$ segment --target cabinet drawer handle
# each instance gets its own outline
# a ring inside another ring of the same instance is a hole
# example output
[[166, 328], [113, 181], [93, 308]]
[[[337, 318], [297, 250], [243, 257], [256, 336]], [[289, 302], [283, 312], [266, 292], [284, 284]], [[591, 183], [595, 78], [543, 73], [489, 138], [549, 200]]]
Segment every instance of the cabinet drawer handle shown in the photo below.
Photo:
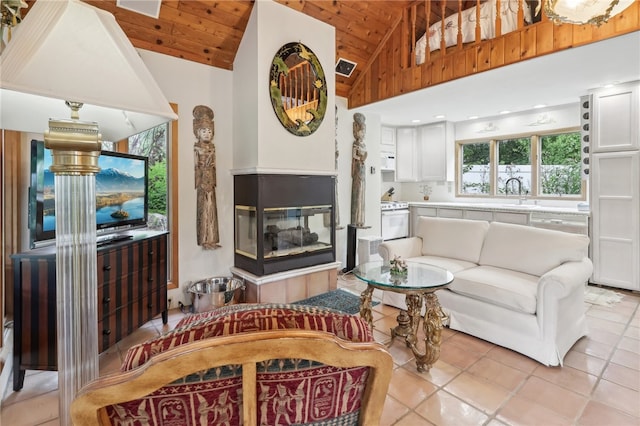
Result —
[[105, 335], [109, 335], [111, 334], [111, 330], [109, 329], [105, 329], [104, 331], [103, 329], [103, 334]]
[[152, 277], [148, 277], [148, 282], [153, 282], [154, 280], [154, 278]]
[[152, 309], [153, 308], [153, 304], [151, 303], [148, 304], [148, 309]]
[[112, 270], [111, 269], [111, 265], [105, 265], [103, 268], [103, 270], [108, 271]]
[[111, 298], [110, 297], [106, 297], [103, 299], [103, 303], [109, 303], [111, 302]]
[[148, 256], [153, 256], [154, 255], [154, 251], [152, 250], [150, 250], [148, 254], [150, 255]]

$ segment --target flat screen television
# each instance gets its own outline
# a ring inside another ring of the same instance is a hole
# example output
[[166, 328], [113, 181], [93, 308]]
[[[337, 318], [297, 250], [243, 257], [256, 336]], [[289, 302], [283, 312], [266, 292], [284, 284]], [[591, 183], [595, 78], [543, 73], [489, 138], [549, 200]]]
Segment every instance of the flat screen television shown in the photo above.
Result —
[[[148, 157], [102, 150], [98, 163], [101, 170], [96, 176], [96, 222], [98, 234], [107, 234], [121, 230], [147, 226], [148, 210]], [[29, 192], [29, 224], [31, 244], [32, 248], [51, 242], [55, 239], [55, 203], [54, 174], [48, 170], [52, 163], [51, 150], [45, 149], [43, 141], [31, 140], [31, 178]]]

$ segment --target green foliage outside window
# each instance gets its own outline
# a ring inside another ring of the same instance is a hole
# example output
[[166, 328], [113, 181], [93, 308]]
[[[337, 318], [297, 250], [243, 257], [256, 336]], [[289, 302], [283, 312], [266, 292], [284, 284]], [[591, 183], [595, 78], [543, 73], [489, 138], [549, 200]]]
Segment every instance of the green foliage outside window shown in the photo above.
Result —
[[156, 213], [167, 216], [167, 198], [168, 194], [167, 187], [167, 133], [168, 125], [164, 124], [135, 135], [129, 138], [129, 152], [139, 155], [147, 156], [149, 159], [149, 184], [148, 199], [149, 213]]
[[[537, 197], [563, 196], [582, 197], [583, 191], [583, 182], [581, 172], [581, 145], [579, 132], [566, 133], [525, 137], [460, 144], [461, 173], [458, 177], [460, 194], [471, 195], [507, 195], [505, 185], [508, 179], [514, 177], [519, 179], [522, 184], [521, 194]], [[540, 153], [539, 165], [532, 160], [534, 151]], [[512, 195], [512, 191], [517, 191], [517, 184], [509, 188], [508, 195]], [[533, 182], [532, 178], [537, 172], [537, 182]], [[495, 182], [491, 181], [492, 173], [495, 173]]]
[[148, 201], [149, 213], [155, 213], [166, 214], [167, 210], [167, 175], [166, 171], [167, 169], [166, 160], [162, 160], [161, 162], [157, 162], [149, 167], [149, 184]]
[[582, 183], [580, 165], [581, 160], [580, 147], [580, 135], [578, 132], [562, 134], [543, 136], [541, 142], [542, 146], [541, 155], [540, 180], [543, 194], [552, 194], [563, 195], [580, 194]]
[[490, 147], [488, 142], [482, 142], [480, 143], [467, 144], [462, 147], [463, 164], [462, 167], [463, 179], [461, 187], [462, 193], [469, 194], [489, 194], [490, 190]]
[[525, 170], [531, 171], [531, 138], [519, 138], [517, 139], [508, 139], [497, 141], [498, 151], [498, 186], [496, 192], [500, 194], [511, 195], [517, 194], [516, 190], [517, 185], [510, 186], [509, 190], [505, 187], [508, 179], [515, 178], [521, 182], [521, 194], [529, 194], [531, 191], [531, 182], [524, 173]]

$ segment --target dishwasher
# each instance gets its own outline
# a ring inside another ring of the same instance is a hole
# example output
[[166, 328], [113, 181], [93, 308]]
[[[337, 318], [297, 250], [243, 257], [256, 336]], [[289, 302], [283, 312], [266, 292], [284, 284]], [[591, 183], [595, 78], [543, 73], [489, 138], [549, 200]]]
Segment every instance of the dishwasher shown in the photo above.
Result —
[[588, 216], [586, 215], [543, 213], [537, 213], [533, 212], [530, 217], [530, 226], [579, 234], [588, 235], [589, 231]]

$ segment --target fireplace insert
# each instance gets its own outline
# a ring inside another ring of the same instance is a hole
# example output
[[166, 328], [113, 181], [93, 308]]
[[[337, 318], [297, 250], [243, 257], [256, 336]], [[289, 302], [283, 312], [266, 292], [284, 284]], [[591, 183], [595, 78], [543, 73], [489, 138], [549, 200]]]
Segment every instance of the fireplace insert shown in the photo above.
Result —
[[235, 227], [235, 266], [259, 276], [331, 262], [335, 262], [335, 230], [334, 209], [335, 185], [333, 176], [283, 175], [252, 174], [234, 176]]

